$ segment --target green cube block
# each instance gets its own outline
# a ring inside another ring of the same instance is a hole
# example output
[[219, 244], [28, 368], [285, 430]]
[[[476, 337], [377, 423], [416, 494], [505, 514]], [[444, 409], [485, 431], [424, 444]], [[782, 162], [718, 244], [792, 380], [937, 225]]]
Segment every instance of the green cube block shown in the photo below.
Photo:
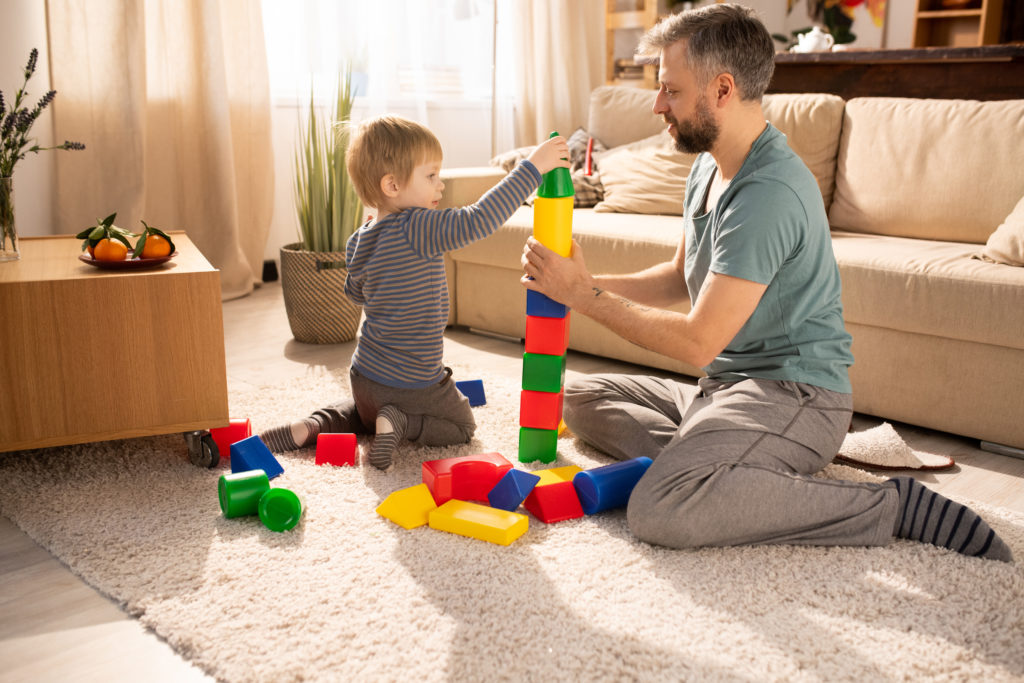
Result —
[[523, 463], [533, 462], [539, 460], [544, 463], [550, 463], [555, 461], [557, 454], [557, 442], [558, 434], [557, 430], [538, 429], [525, 427], [521, 427], [519, 439], [519, 461]]
[[523, 390], [557, 393], [561, 391], [564, 381], [566, 358], [565, 354], [557, 356], [543, 354], [525, 353], [523, 357], [522, 386]]

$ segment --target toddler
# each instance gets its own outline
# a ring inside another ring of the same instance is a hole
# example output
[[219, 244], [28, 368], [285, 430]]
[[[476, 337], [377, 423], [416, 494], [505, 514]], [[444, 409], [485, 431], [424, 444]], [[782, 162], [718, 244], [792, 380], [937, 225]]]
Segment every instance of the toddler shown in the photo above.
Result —
[[276, 453], [313, 445], [319, 432], [376, 434], [368, 459], [377, 468], [388, 469], [396, 447], [403, 439], [431, 446], [467, 443], [475, 432], [475, 422], [467, 399], [461, 395], [442, 360], [443, 334], [450, 310], [443, 254], [493, 234], [539, 185], [543, 175], [557, 167], [568, 167], [569, 150], [562, 136], [547, 139], [475, 204], [464, 208], [437, 210], [444, 186], [440, 178], [442, 149], [435, 135], [426, 127], [400, 116], [386, 115], [362, 122], [354, 129], [345, 161], [359, 197], [375, 214], [346, 243], [347, 276], [345, 290], [350, 300], [362, 306], [365, 317], [350, 368], [352, 399], [316, 411], [307, 418], [266, 431], [259, 436]]

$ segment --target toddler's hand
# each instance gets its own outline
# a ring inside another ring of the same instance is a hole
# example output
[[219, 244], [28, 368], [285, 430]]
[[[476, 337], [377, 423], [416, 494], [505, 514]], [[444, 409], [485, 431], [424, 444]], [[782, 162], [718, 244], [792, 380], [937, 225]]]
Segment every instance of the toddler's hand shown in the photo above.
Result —
[[528, 158], [537, 168], [541, 174], [545, 174], [557, 167], [569, 168], [569, 151], [567, 142], [563, 136], [556, 136], [547, 140], [535, 148]]

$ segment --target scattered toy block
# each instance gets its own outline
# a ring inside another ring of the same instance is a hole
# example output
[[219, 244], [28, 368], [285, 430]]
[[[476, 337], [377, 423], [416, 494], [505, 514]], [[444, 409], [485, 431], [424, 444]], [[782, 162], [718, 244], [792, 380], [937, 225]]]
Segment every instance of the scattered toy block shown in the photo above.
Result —
[[560, 420], [559, 425], [557, 429], [557, 436], [560, 437], [567, 431], [567, 426], [564, 420]]
[[525, 352], [534, 353], [552, 355], [564, 355], [568, 349], [569, 321], [571, 316], [567, 313], [565, 317], [543, 317], [527, 315], [525, 333]]
[[456, 387], [469, 401], [471, 407], [475, 407], [486, 404], [484, 389], [482, 380], [478, 379], [474, 380], [470, 380], [456, 381]]
[[584, 513], [590, 515], [606, 510], [626, 506], [634, 487], [653, 462], [649, 457], [639, 457], [580, 472], [574, 476], [573, 481]]
[[218, 481], [218, 494], [219, 502], [223, 515], [227, 518], [258, 514], [258, 506], [260, 499], [270, 488], [269, 480], [265, 472], [260, 469], [243, 472], [226, 474], [221, 476]]
[[258, 508], [258, 514], [261, 521], [268, 529], [277, 532], [283, 532], [291, 529], [297, 525], [301, 517], [303, 509], [300, 499], [293, 491], [285, 488], [272, 488], [262, 495], [259, 501]]
[[316, 465], [352, 466], [356, 465], [357, 447], [357, 439], [355, 434], [347, 433], [320, 433], [317, 438], [315, 461]]
[[528, 528], [528, 518], [523, 514], [497, 509], [476, 503], [452, 499], [429, 513], [429, 527], [506, 546], [525, 533]]
[[532, 290], [527, 290], [527, 315], [532, 316], [552, 318], [565, 318], [569, 311], [568, 307], [551, 299], [542, 293]]
[[563, 395], [561, 391], [557, 393], [523, 390], [521, 394], [520, 426], [538, 429], [556, 430], [561, 419], [562, 413], [562, 405]]
[[514, 511], [521, 505], [540, 479], [537, 475], [522, 470], [512, 469], [508, 470], [488, 494], [488, 501], [492, 507], [508, 511]]
[[428, 516], [431, 511], [438, 508], [427, 485], [422, 483], [414, 486], [398, 490], [388, 495], [376, 509], [377, 513], [406, 529], [411, 529], [428, 524]]
[[556, 430], [521, 427], [519, 437], [519, 461], [523, 463], [533, 462], [538, 460], [544, 463], [554, 462], [557, 456], [557, 440], [558, 434]]
[[220, 457], [229, 457], [230, 446], [236, 442], [249, 437], [252, 435], [251, 422], [248, 418], [231, 418], [227, 427], [213, 428], [209, 430], [211, 436], [217, 445]]
[[435, 460], [422, 463], [422, 471], [423, 483], [428, 486], [437, 505], [441, 505], [452, 499], [484, 502], [488, 501], [487, 495], [504, 474], [512, 468], [512, 464], [500, 454], [496, 452]]
[[545, 470], [538, 470], [533, 473], [541, 478], [522, 505], [539, 520], [549, 524], [581, 517], [584, 515], [579, 498], [573, 485], [572, 478], [582, 470], [575, 465]]
[[258, 435], [254, 435], [230, 445], [231, 473], [262, 469], [270, 480], [283, 473], [283, 468]]
[[525, 353], [523, 357], [522, 376], [522, 388], [526, 390], [553, 393], [558, 393], [562, 391], [564, 381], [566, 362], [566, 355], [550, 355], [530, 353]]

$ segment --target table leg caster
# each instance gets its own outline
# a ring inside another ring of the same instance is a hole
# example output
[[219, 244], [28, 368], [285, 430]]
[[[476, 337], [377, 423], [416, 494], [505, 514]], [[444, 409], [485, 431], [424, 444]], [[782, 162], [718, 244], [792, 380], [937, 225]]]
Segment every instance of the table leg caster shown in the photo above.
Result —
[[189, 460], [196, 466], [210, 468], [214, 467], [219, 463], [220, 459], [218, 446], [208, 431], [202, 430], [198, 431], [186, 432], [183, 435], [188, 447]]

